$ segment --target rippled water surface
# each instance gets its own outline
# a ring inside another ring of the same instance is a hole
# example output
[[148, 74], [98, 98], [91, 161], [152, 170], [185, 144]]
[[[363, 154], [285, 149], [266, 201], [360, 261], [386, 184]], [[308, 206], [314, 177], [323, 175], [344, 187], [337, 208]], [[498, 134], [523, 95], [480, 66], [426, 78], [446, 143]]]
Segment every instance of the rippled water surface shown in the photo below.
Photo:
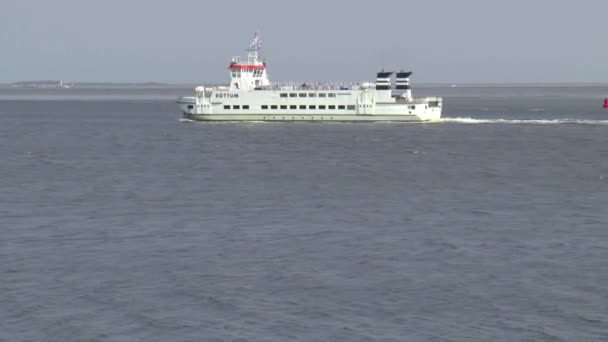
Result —
[[182, 121], [174, 101], [180, 90], [0, 90], [0, 341], [520, 341], [608, 341], [608, 112], [601, 109], [602, 98], [608, 96], [608, 87], [521, 87], [422, 87], [417, 94], [445, 96], [445, 121], [431, 124], [194, 123]]

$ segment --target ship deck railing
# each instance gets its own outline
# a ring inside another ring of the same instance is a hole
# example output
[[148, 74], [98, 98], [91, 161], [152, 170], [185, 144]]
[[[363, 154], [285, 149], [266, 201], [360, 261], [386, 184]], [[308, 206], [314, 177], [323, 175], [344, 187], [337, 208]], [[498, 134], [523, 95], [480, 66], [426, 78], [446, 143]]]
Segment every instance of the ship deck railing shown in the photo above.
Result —
[[[269, 90], [273, 91], [281, 90], [290, 91], [325, 90], [346, 90], [369, 89], [373, 89], [376, 87], [376, 83], [367, 82], [273, 82], [268, 85], [254, 87], [254, 90], [259, 91]], [[206, 90], [228, 90], [228, 86], [218, 85], [213, 86], [206, 86]], [[392, 91], [397, 91], [393, 87]]]
[[[346, 90], [368, 88], [375, 88], [375, 84], [367, 82], [273, 82], [268, 85], [258, 86], [253, 89], [256, 91], [261, 91], [268, 90], [272, 91], [283, 90], [287, 91], [326, 90]], [[215, 90], [227, 90], [228, 86], [214, 86], [210, 87], [206, 87], [206, 89]]]
[[260, 87], [259, 91], [260, 90], [342, 90], [361, 89], [362, 86], [365, 85], [370, 88], [374, 88], [375, 84], [367, 82], [273, 82], [268, 86]]
[[440, 97], [419, 97], [405, 98], [395, 97], [397, 103], [398, 102], [442, 102], [442, 98]]

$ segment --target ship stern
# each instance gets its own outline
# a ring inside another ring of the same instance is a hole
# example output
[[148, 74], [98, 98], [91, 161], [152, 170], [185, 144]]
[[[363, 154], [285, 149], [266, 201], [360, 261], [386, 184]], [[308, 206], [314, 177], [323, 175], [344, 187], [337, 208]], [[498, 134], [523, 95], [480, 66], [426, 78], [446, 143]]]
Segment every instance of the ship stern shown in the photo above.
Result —
[[195, 109], [196, 105], [196, 101], [195, 97], [189, 97], [183, 96], [178, 98], [177, 103], [184, 116], [184, 117], [188, 117], [192, 115], [196, 114]]

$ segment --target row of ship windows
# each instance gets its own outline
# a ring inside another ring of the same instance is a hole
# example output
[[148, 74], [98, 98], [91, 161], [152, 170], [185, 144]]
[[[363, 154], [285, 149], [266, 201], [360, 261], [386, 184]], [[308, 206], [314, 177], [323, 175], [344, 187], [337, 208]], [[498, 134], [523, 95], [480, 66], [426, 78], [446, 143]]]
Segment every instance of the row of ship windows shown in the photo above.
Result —
[[[314, 110], [318, 108], [319, 110], [323, 110], [327, 109], [332, 110], [338, 109], [339, 110], [355, 110], [355, 105], [307, 105], [309, 106], [303, 105], [288, 105], [290, 106], [284, 105], [262, 105], [261, 109], [265, 110], [270, 109], [276, 110], [277, 109], [283, 109], [281, 110], [289, 109], [293, 110], [298, 109], [304, 110], [306, 109], [310, 109]], [[228, 105], [224, 105], [224, 109], [250, 109], [250, 105], [231, 105], [233, 106]]]
[[336, 93], [317, 93], [319, 94], [313, 93], [280, 93], [280, 97], [284, 98], [291, 97], [336, 97]]
[[241, 72], [246, 73], [253, 73], [253, 77], [261, 77], [262, 75], [262, 70], [258, 69], [254, 70], [246, 70], [232, 71], [231, 74], [233, 78], [237, 78], [241, 77]]
[[[304, 117], [304, 116], [300, 119], [297, 117], [293, 117], [292, 115], [291, 120], [303, 120], [307, 121], [314, 120], [326, 120], [325, 117], [318, 117], [310, 116]], [[289, 117], [286, 118], [285, 116], [281, 117], [276, 117], [272, 116], [274, 117], [263, 117], [263, 120], [289, 120]], [[329, 117], [328, 120], [334, 120], [334, 117]]]

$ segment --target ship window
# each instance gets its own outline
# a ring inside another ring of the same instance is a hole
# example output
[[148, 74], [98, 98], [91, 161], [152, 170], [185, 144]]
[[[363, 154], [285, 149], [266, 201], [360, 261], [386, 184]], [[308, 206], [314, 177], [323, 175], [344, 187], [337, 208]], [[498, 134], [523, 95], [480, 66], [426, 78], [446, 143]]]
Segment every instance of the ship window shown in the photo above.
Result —
[[410, 109], [415, 109], [415, 106], [413, 105], [407, 107]]
[[191, 110], [195, 107], [193, 105], [189, 105], [186, 107], [190, 110]]
[[301, 97], [306, 97], [306, 93], [299, 93], [298, 96]]
[[355, 105], [348, 105], [347, 108], [347, 110], [355, 110]]
[[233, 109], [240, 109], [240, 105], [233, 105]]
[[224, 109], [230, 109], [230, 105], [224, 105]]
[[329, 104], [328, 109], [336, 109], [336, 106], [334, 105], [330, 105]]
[[319, 92], [318, 97], [326, 97], [326, 94], [324, 93], [320, 93]]
[[309, 105], [309, 109], [314, 109], [312, 110], [316, 109], [316, 106], [315, 105]]
[[241, 109], [249, 109], [249, 105], [243, 105], [243, 108]]
[[295, 93], [291, 93], [290, 92], [289, 97], [297, 97], [297, 94]]
[[319, 105], [319, 109], [323, 110], [327, 108], [326, 107], [325, 105]]
[[316, 97], [316, 94], [314, 93], [310, 93], [309, 92], [308, 97]]
[[285, 98], [287, 97], [287, 93], [282, 93], [281, 92], [280, 97]]
[[328, 97], [336, 97], [336, 94], [334, 93], [330, 93], [329, 92]]
[[340, 105], [339, 104], [338, 109], [343, 110], [346, 108], [344, 105]]
[[287, 106], [286, 105], [282, 105], [281, 104], [280, 109], [287, 109]]
[[295, 105], [290, 105], [290, 109], [297, 109], [297, 106]]
[[277, 109], [277, 105], [271, 105], [271, 109], [275, 109], [276, 110]]
[[300, 104], [299, 109], [306, 109], [306, 105], [301, 105]]
[[268, 109], [268, 105], [263, 105], [262, 104], [261, 109]]

